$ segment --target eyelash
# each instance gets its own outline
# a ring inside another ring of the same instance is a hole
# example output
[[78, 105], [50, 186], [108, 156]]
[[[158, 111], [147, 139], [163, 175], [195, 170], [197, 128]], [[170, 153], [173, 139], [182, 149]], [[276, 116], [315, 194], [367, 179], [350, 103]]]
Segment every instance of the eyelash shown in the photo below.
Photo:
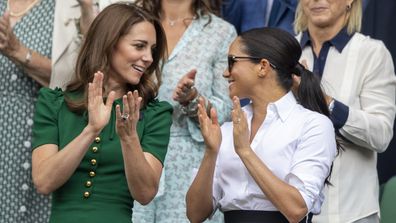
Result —
[[137, 50], [141, 50], [146, 46], [143, 44], [136, 44], [134, 45]]

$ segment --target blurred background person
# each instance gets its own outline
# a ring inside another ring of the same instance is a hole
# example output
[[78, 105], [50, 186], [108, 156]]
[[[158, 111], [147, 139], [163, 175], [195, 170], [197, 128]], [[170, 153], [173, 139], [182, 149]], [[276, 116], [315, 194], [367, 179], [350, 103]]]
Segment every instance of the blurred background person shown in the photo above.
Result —
[[[396, 24], [396, 1], [388, 0], [374, 0], [369, 2], [368, 6], [364, 12], [362, 27], [362, 33], [366, 34], [373, 38], [378, 39], [383, 41], [385, 45], [389, 50], [392, 56], [394, 65], [396, 62], [396, 30], [388, 28]], [[378, 161], [377, 165], [379, 180], [380, 184], [387, 182], [391, 177], [396, 176], [396, 137], [393, 138], [385, 152], [378, 154]], [[394, 125], [393, 129], [394, 135], [396, 125]]]
[[51, 72], [51, 50], [53, 23], [53, 17], [55, 4], [53, 0], [5, 0], [0, 2], [0, 92], [1, 96], [0, 109], [0, 222], [9, 223], [19, 222], [24, 223], [41, 223], [48, 222], [49, 208], [49, 197], [36, 194], [31, 178], [31, 131], [34, 105], [40, 86], [48, 86]]
[[365, 36], [360, 33], [362, 14], [362, 0], [338, 0], [334, 1], [326, 0], [319, 1], [313, 0], [301, 0], [298, 5], [295, 26], [296, 32], [302, 33], [298, 38], [303, 49], [301, 60], [305, 60], [310, 70], [320, 77], [326, 93], [327, 103], [332, 111], [331, 118], [340, 140], [341, 146], [344, 150], [341, 155], [337, 157], [334, 163], [332, 176], [330, 180], [333, 185], [326, 188], [325, 201], [321, 214], [313, 217], [313, 222], [379, 222], [379, 211], [378, 196], [379, 190], [377, 170], [377, 153], [385, 151], [393, 135], [392, 131], [396, 109], [395, 102], [396, 79], [391, 55], [383, 43]]
[[[204, 145], [197, 118], [197, 100], [199, 95], [203, 96], [206, 102], [217, 109], [219, 116], [219, 122], [222, 123], [228, 116], [232, 104], [228, 98], [227, 81], [221, 76], [227, 65], [226, 57], [229, 45], [236, 36], [235, 29], [228, 23], [211, 13], [210, 3], [206, 0], [139, 0], [135, 2], [142, 5], [160, 19], [165, 30], [168, 49], [168, 59], [163, 61], [162, 84], [159, 91], [159, 98], [172, 104], [174, 109], [173, 118], [173, 124], [171, 128], [171, 137], [165, 162], [164, 173], [161, 180], [160, 191], [156, 198], [148, 206], [143, 207], [135, 202], [133, 219], [135, 223], [150, 222], [169, 223], [178, 223], [189, 222], [186, 216], [185, 196], [191, 181], [193, 169], [198, 167], [204, 153]], [[222, 216], [216, 215], [211, 222], [223, 222]], [[189, 88], [178, 88], [185, 83], [189, 84]]]
[[[65, 89], [68, 83], [73, 79], [75, 71], [74, 70], [76, 59], [83, 39], [91, 23], [98, 13], [111, 3], [119, 2], [121, 0], [56, 0], [53, 36], [52, 55], [52, 71], [50, 84], [50, 88], [60, 87], [60, 88]], [[133, 2], [132, 0], [128, 2]]]

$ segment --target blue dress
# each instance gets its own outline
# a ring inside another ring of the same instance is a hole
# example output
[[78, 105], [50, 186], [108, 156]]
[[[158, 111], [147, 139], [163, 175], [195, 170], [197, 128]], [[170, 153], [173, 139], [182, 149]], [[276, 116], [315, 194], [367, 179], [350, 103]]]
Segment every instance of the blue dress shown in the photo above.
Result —
[[[17, 66], [4, 55], [0, 54], [0, 170], [0, 223], [41, 223], [48, 222], [49, 210], [50, 210], [49, 197], [37, 194], [32, 182], [31, 171], [31, 130], [33, 122], [34, 103], [39, 89], [39, 85], [29, 77], [21, 68]], [[22, 43], [29, 48], [49, 58], [51, 54], [53, 22], [53, 17], [55, 4], [53, 0], [41, 0], [38, 4], [31, 9], [13, 28], [15, 34]], [[6, 9], [7, 1], [0, 1], [0, 14], [3, 15]]]
[[[232, 25], [217, 17], [212, 15], [212, 21], [208, 24], [208, 17], [201, 17], [193, 21], [184, 33], [169, 57], [168, 61], [164, 64], [162, 84], [159, 91], [159, 98], [172, 104], [174, 109], [170, 140], [166, 157], [158, 195], [148, 206], [141, 206], [136, 201], [133, 211], [133, 223], [154, 222], [163, 223], [187, 223], [185, 197], [193, 178], [194, 169], [198, 169], [204, 154], [204, 142], [197, 123], [187, 116], [182, 114], [180, 105], [172, 99], [172, 93], [181, 77], [193, 68], [197, 69], [195, 85], [199, 93], [209, 100], [216, 109], [221, 123], [229, 118], [231, 109], [231, 101], [229, 97], [227, 80], [222, 76], [227, 66], [227, 56], [229, 46], [236, 36], [236, 32]], [[222, 214], [218, 212], [211, 222], [223, 222]]]

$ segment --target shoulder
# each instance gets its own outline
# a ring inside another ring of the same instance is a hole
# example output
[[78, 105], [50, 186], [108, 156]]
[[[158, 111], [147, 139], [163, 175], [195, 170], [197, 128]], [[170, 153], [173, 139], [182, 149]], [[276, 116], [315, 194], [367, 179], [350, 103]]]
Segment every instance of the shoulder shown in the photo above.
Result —
[[307, 109], [299, 105], [298, 111], [299, 110], [298, 116], [302, 121], [301, 125], [302, 123], [303, 129], [302, 127], [303, 132], [311, 131], [320, 132], [328, 134], [333, 134], [335, 130], [334, 129], [333, 124], [330, 119], [326, 116], [317, 112]]
[[63, 101], [64, 99], [64, 93], [61, 88], [49, 89], [51, 88], [44, 87], [39, 90], [38, 100], [40, 101], [44, 101], [51, 104], [52, 103], [58, 103]]
[[[213, 14], [208, 14], [210, 15], [205, 15], [201, 16], [200, 19], [201, 20], [200, 23], [204, 26], [204, 30], [211, 30], [215, 31], [224, 35], [236, 35], [236, 31], [233, 25], [232, 25], [223, 19]], [[211, 20], [209, 24], [209, 16], [211, 17]]]
[[171, 104], [165, 101], [160, 101], [157, 99], [153, 99], [155, 100], [150, 101], [147, 105], [143, 110], [143, 111], [145, 114], [146, 115], [152, 116], [156, 116], [160, 114], [172, 114], [173, 110], [173, 108]]
[[359, 33], [355, 33], [351, 40], [352, 41], [358, 41], [360, 42], [360, 46], [366, 51], [373, 53], [374, 52], [381, 52], [388, 51], [384, 43], [380, 40], [372, 38], [369, 36]]

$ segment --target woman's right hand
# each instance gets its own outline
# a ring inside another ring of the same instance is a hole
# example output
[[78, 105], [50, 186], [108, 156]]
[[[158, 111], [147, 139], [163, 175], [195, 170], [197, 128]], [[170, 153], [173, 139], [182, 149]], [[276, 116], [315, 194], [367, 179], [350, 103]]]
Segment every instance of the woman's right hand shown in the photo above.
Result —
[[210, 118], [207, 114], [204, 100], [201, 96], [199, 99], [198, 110], [198, 116], [201, 132], [205, 142], [207, 149], [208, 149], [213, 152], [217, 153], [220, 147], [222, 139], [221, 131], [219, 122], [218, 121], [217, 113], [214, 107], [211, 108], [210, 113]]
[[103, 90], [102, 85], [103, 87], [103, 73], [99, 71], [94, 74], [94, 78], [92, 83], [89, 83], [88, 90], [88, 113], [89, 119], [88, 126], [94, 131], [99, 133], [102, 129], [106, 126], [110, 119], [112, 107], [112, 105], [115, 99], [115, 92], [111, 91], [107, 97], [106, 104], [104, 103], [102, 94]]
[[8, 56], [13, 56], [20, 48], [21, 50], [21, 44], [15, 35], [11, 26], [9, 12], [5, 12], [3, 16], [0, 17], [0, 52], [5, 55]]

